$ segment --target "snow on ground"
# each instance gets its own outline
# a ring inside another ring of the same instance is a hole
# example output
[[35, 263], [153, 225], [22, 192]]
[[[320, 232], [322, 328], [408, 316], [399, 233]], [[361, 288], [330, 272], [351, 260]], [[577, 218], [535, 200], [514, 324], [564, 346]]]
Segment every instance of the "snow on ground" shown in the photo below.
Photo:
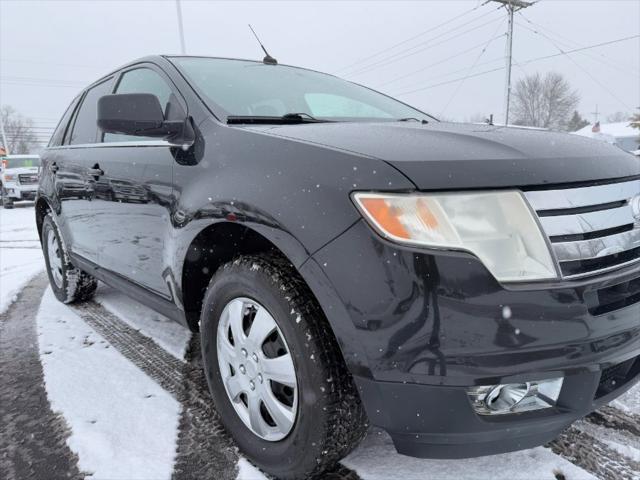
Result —
[[35, 213], [32, 205], [21, 206], [14, 209], [0, 209], [0, 313], [3, 313], [16, 298], [21, 289], [36, 275], [44, 269], [44, 262], [41, 250], [35, 222]]
[[126, 359], [85, 323], [69, 308], [56, 300], [51, 290], [47, 289], [41, 303], [37, 318], [40, 351], [47, 393], [53, 411], [61, 413], [70, 427], [71, 434], [67, 442], [72, 451], [78, 454], [80, 470], [91, 474], [95, 479], [170, 479], [173, 471], [179, 418], [181, 408], [180, 403]]
[[555, 480], [558, 473], [562, 473], [567, 480], [579, 480], [596, 479], [592, 475], [543, 447], [505, 454], [469, 459], [443, 460], [419, 459], [396, 454], [390, 437], [382, 431], [375, 431], [367, 436], [358, 449], [341, 462], [346, 466], [354, 470], [365, 480], [386, 480], [392, 478], [401, 478], [405, 480], [423, 480], [427, 478], [442, 480], [458, 480], [462, 478], [485, 478], [517, 480], [529, 480], [533, 478], [541, 480]]
[[249, 461], [242, 457], [240, 457], [237, 464], [238, 468], [237, 480], [268, 480], [268, 478], [258, 469], [249, 462]]
[[621, 410], [628, 413], [633, 413], [640, 416], [640, 384], [638, 384], [635, 386], [626, 393], [617, 399], [611, 402], [611, 407], [612, 406]]
[[640, 462], [640, 442], [636, 435], [625, 430], [616, 430], [593, 424], [582, 420], [579, 424], [580, 430], [601, 441], [613, 450], [626, 457], [636, 462]]
[[142, 334], [153, 339], [157, 344], [179, 360], [183, 360], [191, 334], [189, 330], [170, 319], [148, 308], [118, 291], [101, 283], [96, 294], [95, 300], [112, 313], [134, 328], [139, 330]]

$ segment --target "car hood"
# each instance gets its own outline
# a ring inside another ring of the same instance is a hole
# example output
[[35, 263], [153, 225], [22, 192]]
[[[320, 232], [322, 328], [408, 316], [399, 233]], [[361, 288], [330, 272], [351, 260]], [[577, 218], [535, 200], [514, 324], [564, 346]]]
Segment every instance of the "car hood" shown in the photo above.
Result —
[[37, 174], [38, 172], [38, 167], [18, 167], [14, 168], [7, 168], [2, 170], [2, 173], [10, 174], [14, 175], [25, 174]]
[[424, 125], [414, 122], [392, 122], [364, 123], [327, 123], [258, 127], [248, 127], [261, 133], [323, 146], [383, 160], [402, 172], [420, 189], [485, 188], [520, 187], [611, 179], [640, 175], [640, 160], [617, 147], [579, 136], [541, 130], [483, 125], [434, 122]]

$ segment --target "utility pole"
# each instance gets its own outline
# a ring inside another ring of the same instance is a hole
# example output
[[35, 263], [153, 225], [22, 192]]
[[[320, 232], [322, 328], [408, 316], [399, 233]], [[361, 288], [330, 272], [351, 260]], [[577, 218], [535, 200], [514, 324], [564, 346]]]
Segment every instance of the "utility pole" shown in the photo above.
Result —
[[182, 14], [181, 4], [181, 0], [176, 0], [177, 15], [179, 35], [180, 39], [181, 49], [181, 54], [186, 56], [186, 50], [184, 34]]
[[599, 119], [599, 114], [600, 114], [597, 103], [596, 106], [596, 107], [594, 112], [589, 112], [594, 115], [595, 119], [594, 123], [597, 123]]
[[513, 40], [514, 13], [529, 6], [533, 5], [533, 3], [521, 0], [490, 0], [502, 4], [506, 8], [508, 15], [508, 29], [506, 51], [506, 69], [505, 92], [505, 99], [504, 103], [505, 109], [505, 125], [508, 125], [509, 120], [511, 85], [512, 56]]

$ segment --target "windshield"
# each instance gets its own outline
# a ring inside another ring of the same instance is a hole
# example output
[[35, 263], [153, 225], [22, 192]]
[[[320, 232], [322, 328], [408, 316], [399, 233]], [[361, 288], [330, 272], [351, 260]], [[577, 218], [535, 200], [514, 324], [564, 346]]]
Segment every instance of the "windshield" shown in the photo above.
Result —
[[280, 117], [289, 113], [305, 114], [317, 119], [333, 121], [390, 121], [410, 118], [418, 120], [433, 120], [428, 115], [382, 94], [330, 75], [293, 67], [238, 60], [208, 58], [176, 57], [172, 59], [213, 110], [222, 109], [225, 116]]
[[18, 158], [6, 157], [2, 157], [2, 166], [5, 168], [15, 168], [36, 167], [40, 166], [40, 157], [28, 157]]

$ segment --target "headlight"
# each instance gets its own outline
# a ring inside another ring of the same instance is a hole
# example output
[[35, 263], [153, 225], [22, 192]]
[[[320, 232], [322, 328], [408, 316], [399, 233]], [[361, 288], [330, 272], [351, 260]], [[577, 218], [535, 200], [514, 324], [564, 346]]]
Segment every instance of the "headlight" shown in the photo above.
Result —
[[468, 251], [477, 256], [498, 280], [505, 282], [553, 279], [558, 277], [554, 262], [545, 238], [522, 195], [516, 191], [440, 194], [388, 194], [358, 193], [354, 194], [355, 203], [369, 223], [382, 235], [395, 242], [438, 249], [448, 249]]
[[4, 181], [15, 181], [16, 177], [16, 175], [12, 174], [5, 174], [4, 177]]

